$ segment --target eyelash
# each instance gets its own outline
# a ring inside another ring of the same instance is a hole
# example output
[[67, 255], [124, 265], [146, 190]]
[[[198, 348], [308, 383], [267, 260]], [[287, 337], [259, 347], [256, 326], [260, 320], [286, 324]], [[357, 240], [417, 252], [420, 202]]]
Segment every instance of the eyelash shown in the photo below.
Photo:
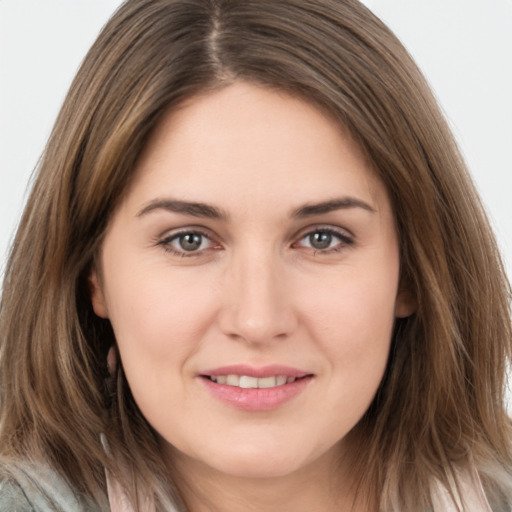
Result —
[[182, 237], [189, 235], [195, 235], [200, 236], [211, 241], [211, 237], [206, 233], [196, 229], [190, 229], [188, 230], [182, 230], [164, 238], [165, 239], [157, 241], [157, 245], [162, 246], [165, 251], [175, 256], [182, 257], [192, 257], [200, 255], [205, 250], [193, 251], [188, 252], [184, 250], [180, 251], [172, 247], [171, 242], [178, 240]]
[[343, 232], [329, 227], [317, 227], [313, 229], [308, 231], [299, 237], [299, 241], [294, 243], [293, 246], [295, 246], [300, 242], [315, 234], [320, 234], [318, 233], [326, 234], [339, 239], [339, 243], [337, 243], [334, 247], [330, 247], [325, 249], [316, 249], [313, 247], [310, 248], [314, 249], [314, 255], [320, 254], [321, 255], [326, 255], [339, 252], [344, 249], [354, 244], [354, 239], [350, 236]]
[[[344, 249], [354, 244], [354, 239], [345, 233], [329, 227], [317, 227], [306, 232], [299, 237], [298, 241], [293, 243], [291, 247], [298, 247], [298, 244], [312, 235], [320, 233], [329, 235], [340, 240], [334, 247], [330, 247], [323, 249], [310, 248], [314, 250], [314, 255], [326, 255], [339, 252]], [[187, 235], [198, 236], [208, 239], [211, 243], [215, 245], [215, 243], [208, 234], [200, 230], [192, 229], [179, 231], [161, 240], [157, 240], [157, 245], [161, 246], [165, 251], [179, 257], [196, 257], [202, 254], [206, 249], [192, 251], [178, 250], [172, 247], [171, 243]]]

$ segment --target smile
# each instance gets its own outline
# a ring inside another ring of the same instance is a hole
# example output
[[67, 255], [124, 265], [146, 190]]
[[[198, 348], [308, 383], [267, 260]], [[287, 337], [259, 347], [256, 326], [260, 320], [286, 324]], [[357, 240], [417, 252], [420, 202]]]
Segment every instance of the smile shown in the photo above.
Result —
[[199, 376], [210, 394], [228, 406], [247, 411], [269, 411], [280, 407], [303, 393], [314, 379], [315, 375], [295, 368], [279, 365], [273, 365], [257, 368], [246, 365], [232, 365], [201, 372]]
[[218, 384], [220, 384], [237, 387], [244, 389], [267, 388], [265, 389], [272, 388], [286, 384], [293, 383], [296, 379], [296, 377], [289, 377], [280, 375], [278, 376], [272, 376], [259, 378], [245, 375], [239, 375], [231, 374], [229, 375], [209, 376], [210, 380]]

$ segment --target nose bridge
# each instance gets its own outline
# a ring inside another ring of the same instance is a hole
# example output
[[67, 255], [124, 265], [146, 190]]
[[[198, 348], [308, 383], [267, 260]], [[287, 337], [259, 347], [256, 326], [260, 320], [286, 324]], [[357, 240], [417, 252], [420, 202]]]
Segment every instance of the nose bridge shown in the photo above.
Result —
[[246, 248], [233, 257], [226, 282], [228, 299], [223, 312], [223, 330], [230, 336], [241, 338], [250, 343], [263, 343], [288, 336], [295, 328], [296, 320], [283, 266], [279, 256], [267, 247], [252, 247]]

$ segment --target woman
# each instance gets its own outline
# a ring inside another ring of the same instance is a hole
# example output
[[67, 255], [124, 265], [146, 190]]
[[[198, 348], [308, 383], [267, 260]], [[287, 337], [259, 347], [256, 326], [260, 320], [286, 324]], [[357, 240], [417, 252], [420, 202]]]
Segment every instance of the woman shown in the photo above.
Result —
[[509, 290], [489, 225], [445, 122], [417, 68], [395, 37], [366, 8], [354, 1], [135, 0], [126, 2], [107, 24], [87, 56], [71, 88], [49, 142], [15, 240], [6, 273], [1, 310], [1, 399], [2, 509], [11, 510], [386, 510], [511, 510], [512, 471], [510, 424], [504, 405], [505, 368], [511, 352]]

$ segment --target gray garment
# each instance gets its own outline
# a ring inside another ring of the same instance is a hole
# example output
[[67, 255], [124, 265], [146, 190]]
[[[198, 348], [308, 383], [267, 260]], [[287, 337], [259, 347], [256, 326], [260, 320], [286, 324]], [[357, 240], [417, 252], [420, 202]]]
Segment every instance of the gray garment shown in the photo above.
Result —
[[106, 512], [110, 510], [106, 500], [103, 506], [99, 507], [87, 499], [76, 494], [62, 478], [45, 465], [36, 465], [25, 463], [8, 463], [0, 460], [0, 512]]
[[[24, 463], [20, 462], [12, 463], [0, 459], [0, 512], [111, 512], [106, 495], [100, 506], [94, 504], [87, 498], [77, 495], [62, 477], [58, 475], [45, 464]], [[469, 511], [475, 512], [491, 511], [485, 499], [483, 491], [479, 482], [477, 486], [471, 486], [463, 492], [465, 500], [470, 495], [474, 498], [476, 488], [481, 494], [482, 500], [477, 499], [475, 503], [469, 502]], [[454, 509], [452, 505], [444, 503], [442, 499], [436, 508], [436, 512], [448, 512]], [[503, 504], [492, 509], [497, 511], [512, 512], [511, 506]], [[170, 510], [176, 510], [173, 506]]]

